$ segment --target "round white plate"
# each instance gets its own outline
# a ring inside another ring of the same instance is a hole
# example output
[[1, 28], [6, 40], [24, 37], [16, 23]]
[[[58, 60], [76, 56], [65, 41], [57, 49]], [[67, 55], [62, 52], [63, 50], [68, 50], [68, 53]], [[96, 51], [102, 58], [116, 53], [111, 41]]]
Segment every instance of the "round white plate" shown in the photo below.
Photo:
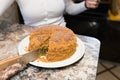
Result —
[[[85, 50], [85, 47], [83, 42], [77, 37], [77, 41], [78, 47], [77, 45], [76, 52], [69, 58], [61, 61], [53, 62], [44, 62], [35, 60], [35, 61], [29, 63], [35, 66], [49, 68], [57, 68], [67, 66], [72, 64], [76, 62], [81, 59], [84, 54]], [[23, 54], [27, 53], [26, 50], [27, 45], [28, 47], [29, 41], [29, 36], [26, 37], [22, 40], [18, 46], [19, 55], [23, 55]]]

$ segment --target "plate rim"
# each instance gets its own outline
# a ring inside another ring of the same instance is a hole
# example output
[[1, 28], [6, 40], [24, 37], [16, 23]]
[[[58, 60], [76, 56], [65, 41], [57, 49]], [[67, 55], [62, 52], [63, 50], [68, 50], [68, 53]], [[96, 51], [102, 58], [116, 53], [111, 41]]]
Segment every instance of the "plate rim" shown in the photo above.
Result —
[[[61, 61], [53, 62], [46, 63], [46, 62], [39, 61], [39, 62], [36, 60], [32, 62], [29, 62], [30, 64], [38, 67], [51, 68], [58, 68], [68, 66], [76, 62], [82, 58], [85, 52], [85, 46], [83, 42], [82, 43], [81, 39], [78, 39], [80, 38], [76, 36], [77, 40], [78, 47], [77, 45], [76, 51], [71, 57]], [[29, 40], [29, 36], [26, 36], [25, 38], [21, 40], [18, 46], [18, 53], [19, 55], [23, 55], [23, 54], [27, 53], [24, 49], [27, 44], [28, 46]], [[25, 47], [23, 48], [21, 50], [21, 47]]]

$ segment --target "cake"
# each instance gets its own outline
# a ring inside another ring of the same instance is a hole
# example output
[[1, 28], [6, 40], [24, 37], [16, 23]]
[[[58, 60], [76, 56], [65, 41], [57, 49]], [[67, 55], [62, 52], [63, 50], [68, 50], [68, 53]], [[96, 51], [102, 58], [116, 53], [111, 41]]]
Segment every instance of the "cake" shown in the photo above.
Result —
[[40, 55], [44, 55], [47, 62], [54, 62], [64, 60], [72, 56], [76, 50], [77, 42], [76, 37], [73, 31], [70, 29], [69, 28], [56, 25], [49, 25], [47, 26], [43, 26], [37, 29], [30, 34], [29, 40], [28, 51], [39, 50], [40, 54]]

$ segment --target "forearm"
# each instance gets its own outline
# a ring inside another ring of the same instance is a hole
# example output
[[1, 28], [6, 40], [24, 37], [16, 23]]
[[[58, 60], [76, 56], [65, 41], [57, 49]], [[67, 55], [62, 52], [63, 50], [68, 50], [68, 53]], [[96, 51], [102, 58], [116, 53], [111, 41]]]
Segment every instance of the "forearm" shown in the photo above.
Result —
[[75, 3], [71, 0], [65, 0], [66, 8], [66, 12], [71, 15], [75, 15], [80, 13], [86, 10], [88, 9], [85, 7], [85, 1], [79, 3]]
[[14, 1], [15, 0], [0, 0], [0, 17], [4, 12]]

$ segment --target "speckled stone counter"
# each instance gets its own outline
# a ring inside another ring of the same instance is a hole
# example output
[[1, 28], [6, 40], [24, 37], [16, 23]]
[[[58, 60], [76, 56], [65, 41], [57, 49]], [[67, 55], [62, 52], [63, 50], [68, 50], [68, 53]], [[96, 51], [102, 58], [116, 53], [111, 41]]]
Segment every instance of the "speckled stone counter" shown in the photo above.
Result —
[[[33, 66], [29, 64], [21, 71], [17, 73], [9, 79], [12, 80], [94, 80], [96, 79], [97, 65], [98, 65], [99, 53], [100, 44], [99, 40], [96, 39], [91, 37], [83, 36], [78, 35], [78, 37], [82, 40], [85, 45], [86, 48], [84, 56], [77, 62], [71, 65], [65, 67], [52, 69], [37, 67]], [[0, 60], [11, 56], [18, 55], [18, 51], [17, 47], [19, 43], [22, 39], [28, 35], [29, 35], [29, 33], [35, 29], [35, 28], [18, 24], [10, 25], [12, 24], [4, 23], [0, 23]]]

